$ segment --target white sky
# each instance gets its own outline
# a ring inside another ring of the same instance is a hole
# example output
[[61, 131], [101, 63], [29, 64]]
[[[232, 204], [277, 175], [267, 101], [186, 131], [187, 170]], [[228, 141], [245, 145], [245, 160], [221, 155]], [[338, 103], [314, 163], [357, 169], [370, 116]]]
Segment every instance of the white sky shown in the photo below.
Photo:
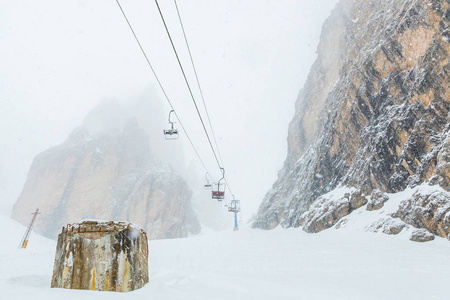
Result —
[[[15, 202], [26, 179], [26, 174], [34, 156], [50, 147], [62, 143], [76, 126], [80, 125], [84, 116], [104, 98], [116, 98], [122, 101], [140, 96], [147, 90], [156, 91], [166, 112], [170, 110], [117, 5], [113, 0], [70, 1], [60, 0], [27, 1], [23, 0], [0, 0], [0, 202], [0, 206], [9, 207]], [[244, 218], [251, 217], [274, 182], [286, 156], [287, 127], [294, 113], [294, 103], [313, 62], [322, 24], [338, 0], [177, 0], [184, 24], [228, 178], [234, 193], [242, 202]], [[176, 110], [208, 168], [216, 179], [220, 174], [202, 129], [162, 24], [154, 1], [122, 0], [122, 5]], [[189, 60], [172, 0], [160, 0], [160, 4], [194, 90], [197, 102], [201, 106], [201, 99], [194, 83]], [[185, 138], [181, 137], [178, 142], [182, 144], [186, 165], [193, 166], [200, 172], [195, 176], [204, 177], [204, 170]]]

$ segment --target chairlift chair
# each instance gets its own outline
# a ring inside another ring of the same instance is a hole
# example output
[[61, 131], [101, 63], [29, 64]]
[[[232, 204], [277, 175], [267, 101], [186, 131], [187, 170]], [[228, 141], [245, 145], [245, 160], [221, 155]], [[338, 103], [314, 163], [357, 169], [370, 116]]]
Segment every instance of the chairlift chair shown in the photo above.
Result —
[[222, 177], [218, 182], [213, 184], [212, 195], [212, 199], [217, 199], [218, 201], [222, 201], [225, 197], [225, 183], [221, 183], [221, 182], [224, 178], [224, 174], [225, 172], [223, 168], [220, 168], [222, 172]]
[[[222, 201], [224, 198], [225, 191], [221, 191], [213, 190], [212, 193], [212, 198], [214, 199], [218, 199], [216, 200]], [[221, 186], [223, 186], [222, 184]]]
[[205, 175], [206, 183], [204, 186], [206, 188], [210, 188], [211, 187], [211, 183], [209, 182], [208, 175], [210, 174], [206, 173]]
[[171, 140], [178, 139], [178, 131], [175, 127], [174, 129], [174, 122], [172, 122], [170, 116], [171, 118], [171, 113], [175, 111], [173, 110], [171, 110], [169, 114], [169, 116], [168, 120], [171, 125], [171, 128], [169, 129], [165, 129], [163, 130], [164, 134], [166, 140]]
[[240, 208], [239, 207], [235, 209], [236, 208], [230, 207], [228, 207], [228, 212], [235, 213], [235, 212], [238, 213], [240, 212]]
[[228, 207], [228, 212], [236, 213], [240, 212], [240, 200], [237, 200], [233, 199]]

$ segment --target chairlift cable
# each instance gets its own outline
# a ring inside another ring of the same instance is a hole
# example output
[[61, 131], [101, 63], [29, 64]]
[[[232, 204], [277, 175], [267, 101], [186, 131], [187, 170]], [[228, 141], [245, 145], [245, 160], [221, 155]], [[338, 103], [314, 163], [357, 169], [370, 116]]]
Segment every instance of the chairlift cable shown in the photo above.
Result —
[[[124, 17], [133, 35], [153, 74], [166, 99], [178, 120], [182, 129], [203, 167], [207, 173], [211, 174], [208, 170], [205, 164], [192, 141], [180, 118], [177, 113], [172, 104], [161, 82], [155, 71], [138, 38], [122, 7], [119, 2], [119, 0], [115, 0]], [[200, 114], [199, 116], [208, 139], [210, 145], [216, 160], [220, 169], [220, 164], [217, 157], [208, 134], [206, 130], [205, 126]], [[177, 54], [175, 48], [174, 50], [183, 73], [185, 79], [187, 84], [198, 113], [199, 113], [198, 108], [192, 94], [192, 92], [188, 83]], [[169, 33], [157, 1], [155, 0], [162, 18], [171, 42], [173, 47], [174, 47], [172, 40]], [[226, 177], [224, 179], [231, 194], [233, 194], [230, 186]]]
[[166, 32], [168, 36], [174, 52], [181, 70], [185, 81], [192, 99], [198, 115], [209, 143], [214, 156], [219, 168], [221, 168], [221, 165], [218, 158], [213, 146], [202, 117], [199, 110], [190, 86], [183, 68], [177, 52], [171, 36], [166, 23], [158, 2], [158, 0], [155, 0], [157, 7], [165, 28]]
[[174, 113], [186, 136], [198, 158], [207, 173], [209, 173], [207, 168], [206, 167], [206, 166], [189, 136], [182, 122], [172, 104], [156, 73], [149, 60], [136, 34], [123, 9], [119, 2], [119, 0], [115, 0], [118, 5], [134, 37], [152, 72], [156, 79], [158, 84], [162, 91], [166, 99]]
[[[217, 141], [215, 135], [213, 128], [208, 111], [205, 101], [201, 86], [199, 80], [192, 54], [190, 48], [187, 38], [187, 37], [181, 17], [181, 16], [176, 0], [174, 0], [174, 2], [176, 9], [178, 17], [182, 30], [184, 38], [189, 55], [195, 76], [198, 87], [205, 110], [207, 117], [208, 122], [211, 129], [212, 136], [215, 144], [220, 161], [223, 167], [225, 167], [223, 161]], [[225, 177], [224, 179], [231, 194], [233, 194], [230, 185]]]
[[218, 154], [221, 163], [223, 166], [223, 159], [222, 159], [220, 151], [211, 122], [208, 110], [205, 101], [201, 86], [199, 80], [197, 72], [195, 66], [193, 58], [187, 38], [183, 23], [181, 17], [176, 0], [174, 0], [174, 2], [177, 12], [178, 17], [182, 30], [184, 38], [186, 44], [190, 59], [192, 65], [196, 80], [199, 90], [203, 104], [207, 117], [209, 125], [210, 126], [213, 138]]
[[148, 64], [158, 83], [164, 95], [173, 110], [173, 106], [166, 93], [157, 75], [148, 58], [139, 40], [130, 23], [122, 7], [119, 2], [119, 0], [115, 0], [118, 5], [130, 29], [135, 39], [139, 46], [141, 51], [145, 58]]

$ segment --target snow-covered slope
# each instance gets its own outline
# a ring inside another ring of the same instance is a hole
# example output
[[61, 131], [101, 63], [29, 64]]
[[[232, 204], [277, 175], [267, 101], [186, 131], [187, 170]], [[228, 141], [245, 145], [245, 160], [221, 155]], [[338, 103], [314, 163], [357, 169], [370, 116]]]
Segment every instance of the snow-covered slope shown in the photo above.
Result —
[[266, 231], [243, 228], [236, 232], [230, 230], [220, 232], [204, 230], [201, 235], [178, 239], [149, 241], [150, 256], [149, 265], [150, 282], [142, 289], [128, 293], [96, 292], [75, 290], [51, 289], [50, 284], [56, 243], [33, 233], [27, 249], [17, 249], [20, 240], [26, 227], [6, 217], [6, 213], [0, 213], [0, 225], [3, 230], [3, 240], [0, 246], [0, 291], [1, 299], [137, 299], [331, 299], [396, 299], [448, 299], [448, 282], [450, 266], [450, 244], [447, 240], [437, 237], [434, 241], [426, 243], [413, 243], [408, 240], [410, 228], [406, 228], [396, 237], [379, 233], [368, 232], [362, 229], [390, 212], [389, 203], [395, 203], [394, 196], [381, 210], [373, 211], [361, 210], [346, 217], [347, 221], [338, 229], [332, 229], [315, 234], [309, 234], [299, 229], [277, 229]]

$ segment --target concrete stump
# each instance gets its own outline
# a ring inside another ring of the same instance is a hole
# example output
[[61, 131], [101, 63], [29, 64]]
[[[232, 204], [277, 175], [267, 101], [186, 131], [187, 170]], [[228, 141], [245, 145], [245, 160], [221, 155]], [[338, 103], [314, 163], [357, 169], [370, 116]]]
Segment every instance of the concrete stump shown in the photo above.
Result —
[[148, 246], [146, 233], [138, 226], [125, 222], [118, 222], [84, 221], [80, 223], [70, 224], [64, 227], [58, 237], [51, 287], [58, 288], [126, 292], [141, 288], [148, 282]]

